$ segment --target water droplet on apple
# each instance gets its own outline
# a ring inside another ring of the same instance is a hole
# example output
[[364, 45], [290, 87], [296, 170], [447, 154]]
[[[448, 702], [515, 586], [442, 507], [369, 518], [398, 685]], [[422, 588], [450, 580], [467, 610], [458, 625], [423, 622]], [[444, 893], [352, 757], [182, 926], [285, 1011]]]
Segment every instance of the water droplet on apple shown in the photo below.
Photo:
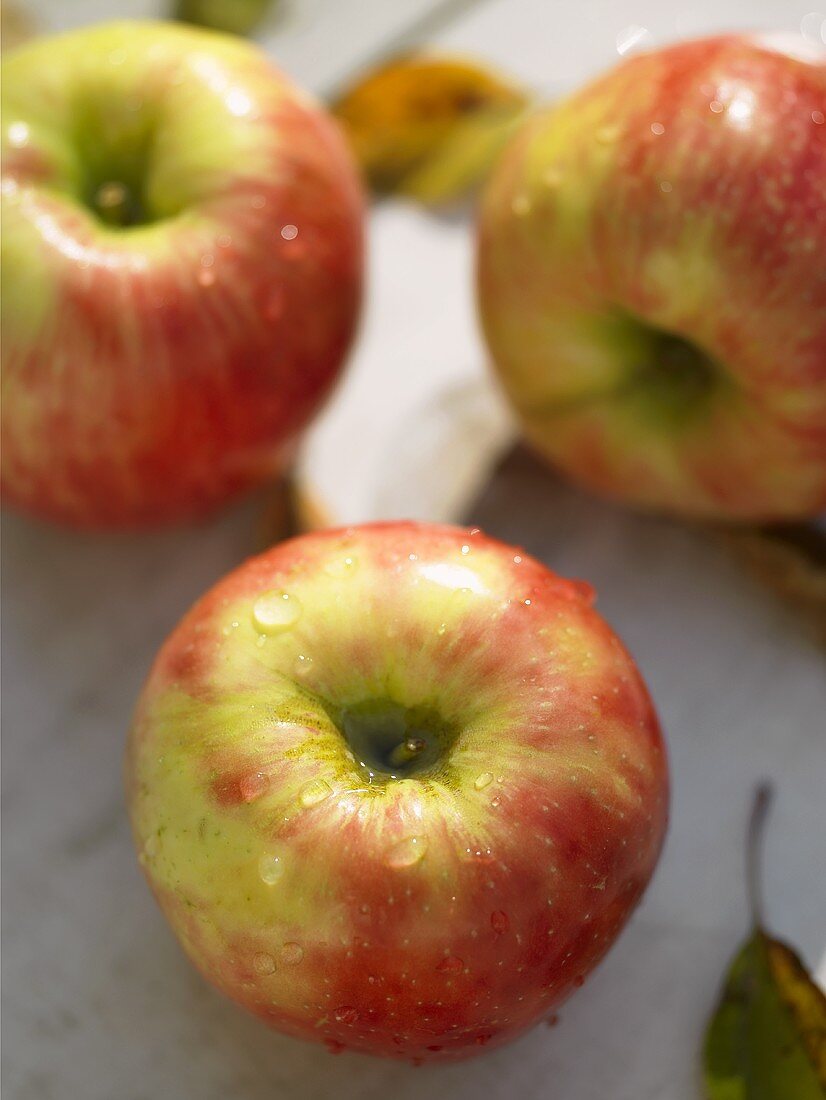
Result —
[[324, 779], [316, 779], [307, 784], [300, 793], [299, 798], [301, 805], [307, 808], [314, 806], [328, 798], [332, 792], [330, 785]]
[[281, 950], [281, 958], [285, 965], [296, 965], [300, 964], [304, 956], [304, 950], [297, 942], [291, 941], [284, 944]]
[[359, 1019], [359, 1014], [356, 1008], [352, 1006], [347, 1005], [336, 1008], [334, 1012], [335, 1021], [349, 1025], [353, 1025], [357, 1023]]
[[464, 858], [477, 862], [484, 863], [489, 863], [494, 861], [494, 857], [489, 847], [467, 847], [464, 851]]
[[260, 194], [252, 197], [250, 201], [251, 205], [254, 209], [263, 209], [265, 206], [267, 201], [265, 196]]
[[258, 974], [263, 975], [269, 975], [275, 972], [276, 968], [275, 961], [272, 956], [265, 952], [258, 952], [253, 957], [253, 967]]
[[440, 972], [457, 973], [464, 969], [464, 962], [460, 957], [449, 955], [440, 961], [436, 968]]
[[283, 877], [284, 871], [284, 867], [283, 862], [279, 856], [271, 853], [268, 853], [261, 856], [258, 863], [258, 871], [260, 879], [267, 885], [274, 885]]
[[488, 772], [484, 772], [477, 777], [474, 782], [474, 786], [476, 790], [482, 790], [488, 786], [493, 781], [494, 777], [492, 773]]
[[312, 658], [304, 654], [299, 654], [296, 659], [294, 666], [294, 672], [296, 676], [303, 677], [309, 674], [312, 668], [313, 663]]
[[159, 837], [155, 834], [151, 834], [144, 843], [143, 852], [147, 858], [153, 858], [159, 853], [160, 847], [160, 842]]
[[291, 628], [300, 618], [302, 611], [302, 606], [298, 598], [280, 590], [273, 590], [258, 597], [253, 606], [252, 614], [255, 627], [266, 634], [273, 634]]
[[826, 116], [823, 111], [817, 110], [813, 110], [811, 114], [812, 121], [817, 125], [823, 125], [826, 120]]
[[23, 147], [29, 142], [30, 131], [28, 126], [25, 122], [17, 121], [9, 125], [7, 133], [9, 144], [17, 149]]
[[437, 635], [441, 637], [446, 633], [447, 627], [446, 623], [442, 622], [437, 629]]
[[659, 185], [660, 190], [664, 193], [669, 193], [673, 190], [673, 186], [670, 181], [661, 181]]
[[327, 563], [324, 568], [326, 573], [331, 576], [337, 578], [351, 576], [355, 570], [357, 563], [357, 559], [352, 556], [346, 556]]
[[510, 921], [508, 915], [503, 911], [494, 911], [491, 915], [490, 921], [494, 932], [501, 935], [507, 932], [510, 926]]
[[501, 804], [501, 799], [497, 794], [491, 801], [491, 806], [494, 808], [498, 808]]
[[468, 554], [470, 550], [470, 546], [464, 543], [461, 547], [461, 552], [464, 556]]
[[724, 109], [724, 105], [718, 99], [713, 99], [709, 104], [709, 108], [713, 113], [718, 114], [722, 113]]
[[662, 136], [665, 132], [665, 127], [662, 123], [658, 122], [653, 122], [650, 127], [651, 132], [656, 136]]
[[255, 800], [262, 795], [268, 786], [267, 778], [262, 772], [258, 772], [245, 775], [239, 782], [239, 791], [244, 802], [249, 803]]
[[299, 232], [298, 227], [293, 224], [286, 224], [280, 229], [280, 234], [283, 239], [287, 241], [292, 241], [297, 237]]
[[389, 851], [385, 861], [388, 866], [394, 869], [401, 869], [415, 865], [423, 859], [427, 848], [427, 838], [422, 836], [410, 836], [393, 846]]

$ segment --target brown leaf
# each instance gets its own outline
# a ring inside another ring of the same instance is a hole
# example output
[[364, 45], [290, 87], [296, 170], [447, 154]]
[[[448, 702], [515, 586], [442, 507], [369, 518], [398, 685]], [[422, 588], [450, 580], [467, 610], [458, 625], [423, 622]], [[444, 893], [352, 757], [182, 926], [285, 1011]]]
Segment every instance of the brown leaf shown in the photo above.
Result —
[[486, 108], [457, 123], [450, 138], [439, 145], [421, 167], [407, 175], [400, 183], [399, 190], [427, 206], [440, 207], [459, 201], [473, 191], [486, 176], [490, 167], [526, 112], [521, 104]]
[[[406, 189], [405, 182], [416, 173], [422, 173], [435, 154], [441, 154], [457, 136], [469, 146], [469, 155], [475, 162], [474, 170], [462, 173], [453, 168], [453, 177], [464, 174], [463, 184], [487, 169], [489, 159], [481, 148], [487, 144], [495, 153], [499, 146], [496, 137], [528, 102], [525, 93], [477, 64], [459, 59], [422, 55], [404, 55], [367, 74], [334, 103], [332, 109], [342, 125], [370, 186], [378, 193]], [[466, 128], [474, 115], [485, 119], [477, 132]], [[436, 194], [446, 189], [431, 183], [426, 186]], [[425, 184], [420, 183], [417, 188], [424, 192]]]
[[805, 615], [819, 637], [826, 643], [826, 525], [821, 521], [813, 520], [807, 523], [767, 525], [753, 528], [729, 529], [726, 533], [727, 542], [752, 573]]
[[0, 8], [0, 47], [3, 52], [14, 49], [35, 35], [36, 31], [34, 20], [24, 8], [11, 0], [4, 0]]
[[821, 989], [812, 981], [798, 956], [787, 946], [781, 942], [767, 937], [766, 942], [771, 972], [785, 1006], [795, 1024], [799, 1036], [822, 1087], [826, 1090], [826, 997]]

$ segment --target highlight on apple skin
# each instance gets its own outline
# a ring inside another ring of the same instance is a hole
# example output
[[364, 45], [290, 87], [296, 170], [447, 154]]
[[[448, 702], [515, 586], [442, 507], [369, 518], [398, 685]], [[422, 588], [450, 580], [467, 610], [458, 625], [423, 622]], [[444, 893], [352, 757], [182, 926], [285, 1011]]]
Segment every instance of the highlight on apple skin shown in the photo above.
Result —
[[634, 57], [574, 95], [529, 119], [502, 157], [487, 188], [479, 223], [478, 290], [482, 323], [498, 375], [535, 449], [577, 482], [593, 491], [642, 508], [713, 519], [772, 520], [809, 517], [826, 508], [826, 56], [805, 60], [746, 37], [726, 36], [680, 44]]
[[281, 544], [232, 572], [197, 603], [162, 646], [139, 702], [128, 746], [127, 787], [135, 842], [150, 886], [189, 957], [216, 987], [274, 1028], [327, 1046], [420, 1062], [461, 1059], [503, 1043], [537, 1022], [579, 987], [621, 930], [650, 879], [661, 847], [667, 818], [667, 766], [657, 718], [632, 658], [593, 608], [590, 586], [560, 578], [526, 554], [473, 530], [400, 522], [308, 534]]
[[235, 38], [172, 23], [115, 23], [32, 42], [5, 59], [3, 81], [2, 283], [3, 302], [2, 489], [6, 502], [42, 516], [80, 526], [132, 527], [177, 521], [200, 515], [274, 475], [339, 373], [357, 318], [361, 290], [363, 197], [350, 155], [333, 119], [275, 69], [262, 51]]

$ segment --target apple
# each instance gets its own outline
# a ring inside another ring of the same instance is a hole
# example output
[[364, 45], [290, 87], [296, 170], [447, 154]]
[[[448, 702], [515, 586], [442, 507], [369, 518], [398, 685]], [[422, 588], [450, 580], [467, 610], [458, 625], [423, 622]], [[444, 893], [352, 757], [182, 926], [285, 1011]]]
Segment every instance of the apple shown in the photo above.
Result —
[[161, 648], [139, 702], [129, 740], [126, 775], [134, 837], [149, 884], [188, 955], [210, 981], [273, 1028], [329, 1046], [416, 1061], [461, 1059], [506, 1041], [538, 1021], [582, 983], [626, 922], [654, 870], [667, 822], [667, 770], [657, 717], [633, 660], [595, 610], [589, 585], [560, 578], [525, 553], [472, 530], [397, 521], [310, 534], [282, 543], [232, 572], [195, 605]]
[[175, 24], [126, 21], [31, 42], [6, 59], [3, 77], [2, 279], [3, 313], [2, 490], [7, 502], [42, 516], [80, 526], [135, 527], [196, 517], [277, 473], [341, 369], [357, 316], [361, 289], [363, 199], [355, 168], [334, 121], [274, 68], [261, 50], [236, 38]]
[[811, 517], [826, 506], [826, 55], [794, 56], [756, 38], [725, 36], [685, 43], [633, 57], [577, 93], [531, 118], [507, 147], [488, 184], [479, 219], [478, 290], [482, 324], [499, 377], [535, 449], [577, 482], [601, 494], [647, 509], [710, 519], [764, 521]]

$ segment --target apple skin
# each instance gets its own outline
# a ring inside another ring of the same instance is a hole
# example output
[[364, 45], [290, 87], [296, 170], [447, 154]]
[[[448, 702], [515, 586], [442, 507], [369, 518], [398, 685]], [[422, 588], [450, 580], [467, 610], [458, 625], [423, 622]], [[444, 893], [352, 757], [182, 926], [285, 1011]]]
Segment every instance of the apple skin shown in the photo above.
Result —
[[[681, 44], [634, 57], [559, 104], [530, 118], [495, 168], [482, 205], [479, 228], [478, 291], [482, 323], [499, 378], [521, 417], [526, 436], [539, 453], [577, 482], [598, 493], [646, 509], [722, 520], [776, 520], [809, 517], [826, 508], [826, 63], [794, 57], [744, 37], [726, 36]], [[665, 335], [681, 337], [703, 354], [702, 363], [684, 364], [690, 347]]]
[[[594, 592], [582, 582], [564, 580], [524, 553], [473, 530], [400, 522], [314, 533], [285, 542], [236, 569], [200, 600], [164, 643], [143, 691], [129, 739], [126, 778], [135, 843], [151, 889], [191, 960], [220, 990], [278, 1030], [329, 1046], [419, 1062], [462, 1059], [505, 1042], [541, 1019], [581, 984], [622, 928], [653, 873], [666, 827], [668, 789], [665, 753], [652, 703], [631, 657], [591, 605]], [[345, 718], [371, 699], [411, 708], [433, 708], [455, 736], [429, 770], [391, 778], [362, 766]], [[292, 622], [276, 633], [262, 633], [259, 601], [276, 597]]]
[[[361, 293], [363, 196], [353, 162], [334, 121], [273, 67], [262, 51], [238, 39], [180, 25], [145, 22], [111, 24], [32, 42], [6, 59], [3, 76], [3, 321], [2, 490], [6, 502], [42, 516], [82, 527], [140, 527], [197, 517], [274, 475], [338, 375], [354, 329]], [[149, 221], [124, 226], [105, 224], [92, 208], [97, 187], [127, 182]]]

